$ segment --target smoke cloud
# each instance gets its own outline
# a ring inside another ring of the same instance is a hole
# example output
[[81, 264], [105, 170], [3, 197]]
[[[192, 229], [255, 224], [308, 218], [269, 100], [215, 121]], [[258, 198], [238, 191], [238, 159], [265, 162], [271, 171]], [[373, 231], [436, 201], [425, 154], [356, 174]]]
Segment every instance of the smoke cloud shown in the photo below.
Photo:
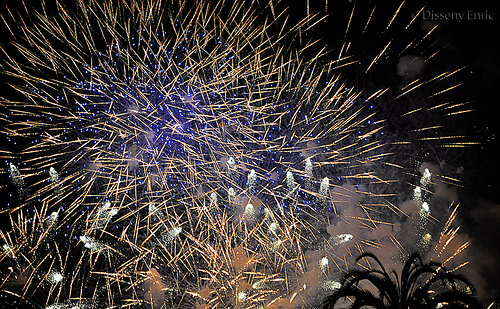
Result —
[[411, 55], [407, 55], [400, 58], [397, 67], [397, 74], [402, 77], [406, 77], [411, 79], [415, 78], [421, 74], [424, 68], [426, 63], [424, 59], [420, 57]]
[[163, 304], [165, 297], [164, 288], [166, 288], [166, 284], [162, 281], [160, 276], [158, 272], [155, 268], [151, 268], [147, 273], [147, 278], [143, 284], [143, 289], [145, 290], [144, 297], [143, 295], [144, 300], [151, 303], [152, 309], [159, 309]]

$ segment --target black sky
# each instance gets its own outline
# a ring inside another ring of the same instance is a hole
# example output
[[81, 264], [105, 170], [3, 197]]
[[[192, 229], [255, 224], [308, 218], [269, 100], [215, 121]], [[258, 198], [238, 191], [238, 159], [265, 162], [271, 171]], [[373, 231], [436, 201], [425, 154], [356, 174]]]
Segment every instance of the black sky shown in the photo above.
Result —
[[[463, 128], [471, 140], [482, 143], [463, 150], [464, 184], [465, 188], [461, 191], [461, 212], [460, 219], [463, 229], [473, 240], [472, 250], [481, 250], [500, 261], [499, 243], [500, 239], [499, 217], [495, 217], [500, 206], [500, 168], [499, 155], [500, 145], [498, 141], [500, 137], [500, 65], [499, 61], [500, 53], [498, 41], [500, 12], [490, 1], [457, 2], [437, 1], [427, 5], [425, 10], [434, 16], [434, 21], [442, 23], [434, 34], [441, 44], [440, 61], [431, 63], [432, 69], [436, 70], [466, 67], [457, 78], [463, 84], [458, 91], [458, 95], [470, 102], [475, 111], [466, 117], [463, 123], [450, 124], [451, 127]], [[334, 47], [343, 36], [350, 6], [349, 1], [328, 1], [328, 17], [323, 30], [316, 33], [328, 44]], [[292, 22], [304, 16], [306, 8], [305, 0], [295, 0], [290, 11]], [[381, 15], [388, 15], [374, 21], [374, 27], [386, 24], [387, 18], [399, 4], [387, 4], [379, 6]], [[485, 273], [484, 277], [490, 285], [500, 286], [499, 274], [500, 268], [497, 263], [493, 269], [488, 269], [489, 277]], [[377, 44], [377, 37], [352, 38], [361, 46]], [[407, 19], [403, 14], [410, 14], [422, 6], [407, 2], [400, 19]], [[325, 0], [311, 1], [310, 11], [323, 10]], [[445, 18], [445, 13], [461, 13], [464, 17], [461, 21], [456, 18]], [[17, 1], [6, 1], [11, 8], [18, 5]], [[498, 295], [481, 295], [490, 301]], [[396, 67], [396, 62], [386, 64], [388, 69]], [[396, 75], [396, 72], [388, 72], [389, 75]], [[5, 43], [5, 39], [0, 39], [0, 43]], [[0, 30], [5, 31], [3, 24]], [[0, 12], [5, 12], [3, 7]], [[357, 3], [362, 6], [362, 2]], [[380, 25], [375, 24], [380, 21]]]

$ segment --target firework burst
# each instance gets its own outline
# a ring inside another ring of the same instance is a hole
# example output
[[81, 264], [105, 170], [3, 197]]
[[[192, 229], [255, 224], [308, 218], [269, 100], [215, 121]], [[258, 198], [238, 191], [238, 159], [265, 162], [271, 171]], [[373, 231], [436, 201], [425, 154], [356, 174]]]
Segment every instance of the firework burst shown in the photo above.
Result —
[[[343, 68], [353, 64], [347, 47], [334, 59], [321, 51], [309, 57], [315, 45], [302, 39], [322, 18], [309, 15], [290, 30], [283, 26], [287, 17], [270, 2], [268, 15], [249, 3], [211, 5], [202, 1], [169, 3], [159, 0], [139, 1], [78, 1], [74, 12], [57, 1], [52, 11], [44, 3], [38, 12], [27, 10], [32, 22], [11, 13], [8, 24], [22, 29], [12, 33], [14, 54], [4, 47], [5, 72], [12, 87], [24, 97], [20, 100], [6, 99], [2, 101], [5, 138], [19, 146], [4, 151], [13, 185], [18, 188], [19, 204], [8, 207], [13, 231], [1, 234], [3, 243], [1, 289], [3, 294], [38, 308], [88, 307], [207, 308], [290, 308], [317, 304], [321, 296], [338, 287], [336, 280], [349, 266], [349, 258], [367, 248], [393, 250], [404, 256], [408, 249], [398, 241], [399, 217], [411, 217], [390, 201], [398, 181], [393, 174], [406, 170], [389, 159], [395, 145], [405, 145], [411, 141], [391, 139], [385, 132], [385, 121], [377, 116], [373, 105], [388, 89], [365, 93], [343, 78]], [[421, 251], [431, 247], [426, 224], [433, 221], [428, 204], [433, 185], [445, 178], [425, 170], [414, 192], [415, 219]], [[437, 79], [442, 80], [456, 72], [448, 72], [427, 81], [410, 81], [400, 91], [399, 98]], [[454, 233], [450, 221], [445, 224], [437, 250], [442, 254]], [[446, 103], [435, 107], [408, 110], [402, 117], [423, 112], [459, 108], [461, 104]], [[412, 138], [426, 141], [424, 133], [438, 126], [413, 128]], [[439, 137], [437, 142], [452, 140], [447, 146], [460, 146], [460, 136]], [[387, 49], [390, 41], [366, 68], [371, 71]]]

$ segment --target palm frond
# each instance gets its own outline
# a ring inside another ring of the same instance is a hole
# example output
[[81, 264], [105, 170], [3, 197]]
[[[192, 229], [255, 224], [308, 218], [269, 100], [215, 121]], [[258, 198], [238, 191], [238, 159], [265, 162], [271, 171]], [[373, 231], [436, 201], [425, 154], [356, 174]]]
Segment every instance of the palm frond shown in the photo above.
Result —
[[[388, 273], [382, 263], [374, 254], [368, 252], [361, 255], [356, 259], [356, 263], [365, 258], [373, 260], [376, 264], [367, 269], [354, 269], [343, 276], [341, 288], [332, 293], [324, 302], [323, 309], [334, 309], [341, 299], [348, 299], [353, 302], [347, 309], [359, 309], [363, 307], [372, 307], [376, 309], [417, 309], [421, 308], [438, 309], [480, 309], [481, 305], [475, 296], [476, 290], [470, 281], [462, 275], [447, 271], [440, 263], [434, 262], [424, 263], [418, 253], [412, 254], [405, 264], [399, 277], [397, 272], [393, 270]], [[363, 283], [369, 285], [378, 291], [378, 296], [368, 290], [368, 286], [362, 288]]]

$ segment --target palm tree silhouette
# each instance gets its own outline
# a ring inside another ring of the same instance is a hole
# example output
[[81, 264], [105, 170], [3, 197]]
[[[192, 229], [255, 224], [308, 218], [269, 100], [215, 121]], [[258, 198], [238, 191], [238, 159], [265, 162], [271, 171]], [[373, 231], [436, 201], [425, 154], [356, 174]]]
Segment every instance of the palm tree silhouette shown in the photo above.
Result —
[[[342, 286], [328, 297], [323, 304], [323, 309], [343, 308], [356, 309], [366, 306], [378, 309], [460, 309], [464, 308], [473, 309], [482, 307], [475, 295], [476, 291], [472, 283], [463, 276], [446, 270], [440, 263], [433, 262], [423, 263], [421, 257], [417, 252], [411, 255], [402, 270], [400, 278], [395, 270], [388, 273], [378, 258], [373, 253], [364, 253], [356, 259], [356, 263], [362, 259], [369, 258], [378, 263], [379, 269], [355, 269], [349, 272], [343, 277]], [[347, 300], [349, 304], [342, 306], [338, 301]]]

